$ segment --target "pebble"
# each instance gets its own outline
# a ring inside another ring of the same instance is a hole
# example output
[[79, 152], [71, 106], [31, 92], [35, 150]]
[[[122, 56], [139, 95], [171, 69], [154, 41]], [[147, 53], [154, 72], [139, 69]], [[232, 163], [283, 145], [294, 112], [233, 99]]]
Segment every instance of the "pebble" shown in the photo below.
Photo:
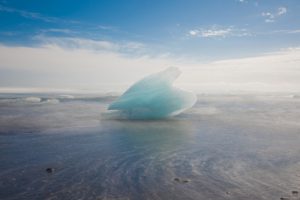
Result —
[[54, 168], [46, 168], [46, 172], [49, 173], [50, 173], [54, 172]]
[[188, 180], [182, 180], [183, 183], [188, 183], [190, 181]]
[[299, 192], [295, 190], [293, 191], [292, 192], [293, 195], [298, 195]]
[[280, 200], [289, 200], [289, 198], [285, 197], [281, 197]]
[[174, 178], [174, 181], [180, 182], [180, 179], [178, 178]]
[[175, 179], [174, 177], [174, 181], [181, 183], [186, 183], [191, 182], [187, 179], [185, 179], [181, 180], [181, 179], [176, 177]]

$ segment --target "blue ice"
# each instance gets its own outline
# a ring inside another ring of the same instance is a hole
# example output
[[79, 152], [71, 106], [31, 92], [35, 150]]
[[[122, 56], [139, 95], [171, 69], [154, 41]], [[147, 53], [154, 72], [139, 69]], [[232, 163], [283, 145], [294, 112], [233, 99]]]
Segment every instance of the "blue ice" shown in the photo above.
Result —
[[174, 87], [173, 83], [178, 77], [181, 73], [179, 69], [174, 67], [170, 67], [163, 71], [153, 74], [147, 76], [135, 83], [121, 96], [115, 101], [109, 105], [108, 110], [117, 110], [120, 115], [125, 118], [130, 119], [158, 119], [170, 117], [178, 114], [193, 106], [197, 100], [196, 95], [190, 92]]

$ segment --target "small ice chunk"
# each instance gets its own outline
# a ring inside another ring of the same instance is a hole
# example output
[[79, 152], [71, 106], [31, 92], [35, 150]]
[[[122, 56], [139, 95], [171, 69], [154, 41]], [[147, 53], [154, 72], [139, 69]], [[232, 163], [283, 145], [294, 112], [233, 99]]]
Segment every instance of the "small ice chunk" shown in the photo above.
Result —
[[25, 100], [26, 102], [33, 103], [37, 103], [41, 102], [41, 98], [37, 97], [26, 97]]
[[155, 119], [164, 118], [176, 115], [191, 107], [195, 104], [196, 100], [196, 95], [190, 92], [174, 87], [173, 83], [178, 77], [181, 73], [178, 68], [170, 67], [163, 71], [147, 76], [141, 80], [132, 85], [126, 92], [115, 101], [109, 105], [108, 110], [118, 110], [122, 116], [128, 119]]
[[45, 100], [46, 103], [55, 104], [59, 103], [60, 101], [58, 99], [52, 98], [50, 99]]
[[72, 99], [76, 98], [75, 97], [71, 95], [67, 95], [61, 94], [63, 95], [59, 95], [59, 98]]

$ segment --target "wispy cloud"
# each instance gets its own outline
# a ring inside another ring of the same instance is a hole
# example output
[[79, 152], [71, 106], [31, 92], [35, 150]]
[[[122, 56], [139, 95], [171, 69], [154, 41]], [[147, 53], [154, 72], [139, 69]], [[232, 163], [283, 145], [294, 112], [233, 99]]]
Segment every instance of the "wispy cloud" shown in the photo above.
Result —
[[239, 37], [244, 36], [248, 36], [249, 34], [246, 29], [239, 29], [232, 27], [234, 26], [227, 27], [223, 27], [213, 26], [209, 28], [203, 28], [193, 29], [188, 31], [188, 36], [192, 37], [211, 38], [223, 38], [231, 36], [237, 36]]
[[263, 12], [261, 15], [266, 18], [265, 21], [265, 22], [269, 23], [270, 22], [274, 22], [275, 21], [274, 18], [275, 18], [274, 14], [273, 14], [269, 12]]
[[208, 37], [224, 37], [228, 35], [232, 30], [229, 28], [225, 29], [215, 29], [199, 30], [192, 30], [188, 33], [191, 33], [189, 34], [193, 36]]
[[41, 13], [31, 12], [14, 8], [8, 7], [1, 5], [0, 6], [0, 11], [3, 12], [11, 13], [15, 13], [25, 18], [39, 20], [50, 23], [62, 23], [60, 22], [69, 23], [78, 23], [78, 21], [70, 20], [63, 20], [59, 18], [47, 16], [40, 14]]
[[[71, 25], [73, 24], [77, 25], [80, 24], [86, 26], [86, 27], [95, 29], [100, 30], [111, 31], [115, 31], [118, 29], [117, 28], [112, 26], [102, 25], [96, 24], [84, 23], [80, 21], [70, 19], [68, 20], [60, 18], [49, 16], [44, 15], [40, 13], [23, 10], [5, 6], [0, 4], [0, 12], [2, 12], [13, 13], [25, 18], [34, 20], [38, 20], [49, 23], [62, 24], [67, 24]], [[56, 32], [59, 32], [59, 29], [56, 29]], [[53, 32], [55, 31], [53, 28]]]
[[265, 34], [263, 35], [270, 34], [298, 34], [300, 33], [300, 29], [287, 29], [283, 30], [279, 30], [271, 31], [267, 33], [266, 32], [262, 34]]
[[[140, 54], [144, 52], [146, 52], [145, 44], [137, 42], [127, 41], [118, 42], [114, 42], [106, 40], [95, 40], [86, 38], [78, 37], [70, 37], [66, 36], [62, 37], [57, 37], [41, 35], [37, 35], [32, 38], [38, 42], [40, 46], [47, 47], [55, 48], [57, 47], [67, 49], [77, 50], [78, 49], [82, 49], [95, 52], [114, 52], [128, 54], [126, 53], [135, 54]], [[60, 31], [64, 31], [62, 30], [57, 30]]]
[[[39, 33], [44, 34], [60, 33], [66, 35], [72, 36], [79, 35], [99, 35], [99, 32], [103, 33], [103, 32], [107, 34], [112, 32], [116, 33], [123, 33], [124, 35], [124, 31], [118, 29], [117, 27], [113, 26], [98, 24], [93, 23], [74, 20], [70, 19], [66, 19], [55, 17], [44, 15], [40, 13], [27, 11], [28, 10], [23, 10], [11, 7], [8, 7], [0, 4], [0, 12], [4, 12], [13, 14], [18, 15], [22, 17], [27, 19], [43, 21], [44, 22], [53, 24], [55, 26], [52, 28], [45, 29], [41, 29], [40, 28]], [[66, 28], [58, 28], [54, 27], [57, 25], [61, 25]]]
[[0, 31], [0, 35], [9, 36], [15, 36], [19, 33], [12, 31]]
[[56, 46], [61, 48], [70, 49], [83, 49], [95, 51], [117, 51], [121, 48], [120, 47], [119, 45], [108, 41], [102, 40], [95, 40], [83, 38], [73, 37], [50, 37], [42, 35], [38, 35], [33, 37], [35, 40], [39, 41], [42, 46]]
[[99, 25], [98, 25], [94, 28], [104, 30], [116, 30], [116, 27], [111, 26]]
[[285, 7], [279, 7], [276, 12], [263, 12], [262, 11], [261, 16], [265, 18], [265, 22], [268, 23], [275, 22], [275, 19], [281, 16], [286, 14], [287, 12], [287, 8]]
[[47, 29], [41, 29], [40, 32], [43, 33], [57, 33], [70, 34], [77, 33], [76, 31], [69, 29], [63, 28], [65, 29], [54, 28], [51, 28]]

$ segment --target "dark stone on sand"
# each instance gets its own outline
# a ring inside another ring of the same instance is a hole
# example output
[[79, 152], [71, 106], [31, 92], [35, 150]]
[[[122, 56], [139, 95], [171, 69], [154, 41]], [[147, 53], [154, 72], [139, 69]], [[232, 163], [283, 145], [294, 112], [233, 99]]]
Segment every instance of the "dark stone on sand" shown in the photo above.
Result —
[[285, 197], [281, 197], [280, 200], [289, 200], [289, 198]]
[[181, 179], [176, 177], [175, 179], [174, 177], [174, 181], [181, 183], [188, 183], [189, 181], [190, 180], [186, 179], [181, 180]]
[[295, 190], [293, 191], [292, 192], [293, 195], [298, 195], [299, 192]]
[[183, 183], [188, 183], [190, 181], [188, 180], [182, 180]]
[[54, 168], [46, 168], [46, 172], [49, 173], [50, 173], [54, 172]]
[[174, 178], [174, 181], [179, 182], [180, 182], [180, 179], [178, 178]]

